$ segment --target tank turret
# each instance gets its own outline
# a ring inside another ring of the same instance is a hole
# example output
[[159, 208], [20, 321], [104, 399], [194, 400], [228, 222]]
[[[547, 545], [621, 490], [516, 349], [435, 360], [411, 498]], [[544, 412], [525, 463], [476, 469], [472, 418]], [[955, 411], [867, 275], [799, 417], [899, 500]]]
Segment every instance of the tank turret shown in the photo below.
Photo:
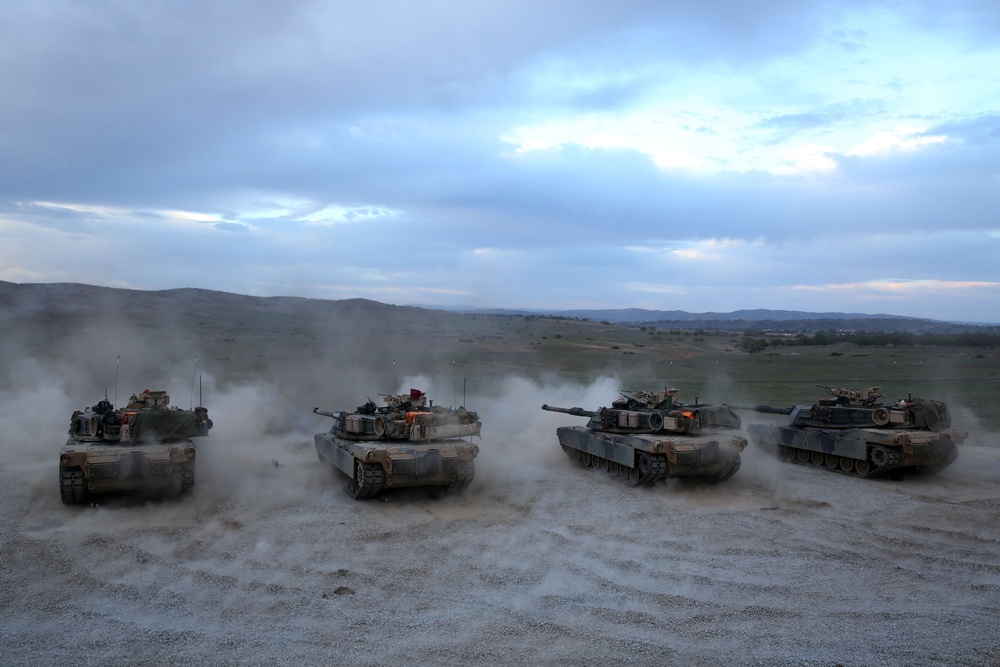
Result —
[[327, 433], [317, 434], [314, 439], [318, 455], [346, 475], [348, 491], [357, 499], [376, 497], [383, 489], [413, 486], [427, 486], [454, 494], [468, 487], [474, 476], [473, 459], [478, 455], [479, 446], [464, 438], [481, 437], [481, 423], [477, 413], [463, 407], [449, 408], [434, 405], [422, 390], [412, 389], [408, 394], [382, 394], [382, 405], [370, 400], [352, 411], [328, 411], [314, 408], [313, 412], [334, 419], [334, 424]]
[[196, 448], [190, 438], [206, 436], [213, 425], [206, 408], [199, 406], [189, 410], [169, 406], [170, 399], [166, 392], [146, 390], [132, 395], [124, 408], [115, 409], [107, 397], [90, 407], [76, 411], [71, 416], [68, 437], [60, 455], [60, 490], [63, 503], [70, 504], [83, 502], [99, 494], [122, 491], [136, 491], [156, 494], [179, 495], [193, 488]]
[[829, 392], [834, 398], [821, 399], [811, 405], [802, 405], [780, 408], [766, 405], [748, 406], [729, 406], [738, 409], [752, 410], [764, 413], [789, 414], [791, 425], [805, 427], [810, 426], [835, 429], [859, 428], [915, 429], [940, 430], [950, 428], [951, 422], [947, 405], [940, 401], [908, 397], [891, 403], [880, 402], [880, 387], [872, 387], [857, 391], [848, 389], [821, 387]]
[[577, 407], [567, 408], [543, 405], [542, 410], [589, 418], [587, 426], [559, 427], [557, 433], [560, 444], [570, 459], [587, 467], [596, 467], [621, 477], [636, 485], [649, 484], [672, 477], [693, 476], [712, 482], [719, 482], [729, 478], [740, 466], [739, 454], [748, 442], [739, 435], [724, 433], [740, 429], [740, 417], [728, 407], [696, 403], [687, 405], [677, 401], [679, 389], [665, 388], [660, 392], [622, 391], [609, 407], [590, 410]]
[[823, 387], [832, 397], [820, 399], [811, 405], [797, 405], [784, 408], [767, 405], [745, 406], [731, 405], [734, 409], [788, 415], [788, 425], [750, 424], [747, 430], [754, 442], [793, 461], [824, 466], [832, 470], [868, 477], [878, 476], [900, 468], [909, 468], [925, 472], [936, 472], [951, 464], [957, 457], [957, 445], [965, 440], [967, 433], [950, 429], [951, 419], [945, 402], [908, 397], [891, 403], [881, 402], [880, 386], [857, 390]]
[[622, 391], [620, 398], [613, 401], [611, 407], [603, 407], [595, 411], [589, 411], [577, 407], [565, 408], [543, 405], [541, 409], [591, 418], [586, 427], [611, 433], [658, 433], [699, 434], [703, 428], [714, 429], [738, 429], [741, 425], [740, 417], [728, 407], [699, 404], [686, 405], [676, 401], [679, 389], [666, 389], [657, 393], [641, 391]]

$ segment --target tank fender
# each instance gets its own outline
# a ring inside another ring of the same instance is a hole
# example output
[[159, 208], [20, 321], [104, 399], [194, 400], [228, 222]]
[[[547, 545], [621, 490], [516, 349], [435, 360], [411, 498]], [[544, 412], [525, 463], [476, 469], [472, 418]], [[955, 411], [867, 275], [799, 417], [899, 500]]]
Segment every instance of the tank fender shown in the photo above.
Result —
[[196, 450], [193, 442], [189, 441], [170, 448], [170, 461], [175, 464], [186, 463], [195, 459], [196, 455]]
[[335, 446], [331, 438], [325, 437], [325, 434], [319, 434], [313, 437], [318, 456], [331, 463], [349, 477], [354, 475], [354, 456], [344, 448]]
[[87, 460], [87, 453], [84, 451], [63, 451], [60, 456], [60, 468], [73, 468], [77, 467], [82, 468]]
[[623, 443], [629, 436], [623, 436], [593, 431], [585, 427], [558, 427], [557, 436], [561, 445], [584, 452], [590, 453], [631, 468], [635, 465], [634, 450]]

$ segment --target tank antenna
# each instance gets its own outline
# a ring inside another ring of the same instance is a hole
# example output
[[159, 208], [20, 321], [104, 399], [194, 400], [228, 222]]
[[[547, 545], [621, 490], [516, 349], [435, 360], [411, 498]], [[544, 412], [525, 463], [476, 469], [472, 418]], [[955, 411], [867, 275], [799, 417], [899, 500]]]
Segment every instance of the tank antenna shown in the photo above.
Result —
[[[197, 370], [199, 357], [195, 356], [194, 371], [192, 379], [191, 394], [191, 403], [193, 404], [193, 396], [194, 385], [195, 377], [197, 377]], [[193, 409], [193, 405], [192, 404], [191, 409]]]
[[453, 358], [452, 362], [453, 370], [453, 389], [454, 399], [457, 404], [457, 380], [455, 362]]
[[394, 392], [398, 390], [396, 375], [396, 363], [395, 359], [392, 360], [393, 370], [393, 390]]
[[466, 402], [466, 396], [467, 378], [463, 378], [463, 403], [462, 405], [464, 406]]
[[199, 378], [199, 407], [204, 405], [202, 391], [202, 377], [199, 373], [198, 380]]
[[118, 382], [120, 363], [120, 355], [118, 355], [116, 359], [116, 373], [115, 388], [115, 392], [114, 396], [115, 398], [114, 405], [117, 405], [117, 400]]

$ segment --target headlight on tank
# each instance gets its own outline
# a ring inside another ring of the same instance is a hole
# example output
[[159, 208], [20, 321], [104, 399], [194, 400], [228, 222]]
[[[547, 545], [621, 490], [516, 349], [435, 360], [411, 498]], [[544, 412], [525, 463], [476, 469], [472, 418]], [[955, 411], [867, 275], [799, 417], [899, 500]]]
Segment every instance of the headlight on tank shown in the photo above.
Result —
[[473, 456], [477, 456], [479, 452], [479, 446], [475, 444], [472, 444], [469, 449]]
[[60, 462], [63, 463], [69, 463], [70, 461], [70, 457], [68, 454], [64, 453], [60, 455]]
[[369, 450], [366, 454], [366, 459], [370, 461], [375, 459], [375, 453], [373, 450]]
[[195, 458], [196, 452], [195, 448], [193, 447], [187, 447], [184, 451], [188, 458], [192, 459]]

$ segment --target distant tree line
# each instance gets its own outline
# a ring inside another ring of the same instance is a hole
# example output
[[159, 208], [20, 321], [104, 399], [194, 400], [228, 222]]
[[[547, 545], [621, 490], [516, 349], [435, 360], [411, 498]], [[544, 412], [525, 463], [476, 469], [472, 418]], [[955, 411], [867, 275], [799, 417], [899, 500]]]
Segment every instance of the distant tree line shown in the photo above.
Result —
[[1000, 331], [986, 330], [936, 334], [928, 333], [896, 332], [822, 332], [811, 335], [805, 334], [778, 336], [759, 331], [746, 331], [741, 340], [740, 349], [751, 354], [769, 348], [799, 346], [825, 346], [841, 342], [849, 342], [861, 347], [892, 347], [896, 348], [931, 347], [994, 348], [1000, 347]]

